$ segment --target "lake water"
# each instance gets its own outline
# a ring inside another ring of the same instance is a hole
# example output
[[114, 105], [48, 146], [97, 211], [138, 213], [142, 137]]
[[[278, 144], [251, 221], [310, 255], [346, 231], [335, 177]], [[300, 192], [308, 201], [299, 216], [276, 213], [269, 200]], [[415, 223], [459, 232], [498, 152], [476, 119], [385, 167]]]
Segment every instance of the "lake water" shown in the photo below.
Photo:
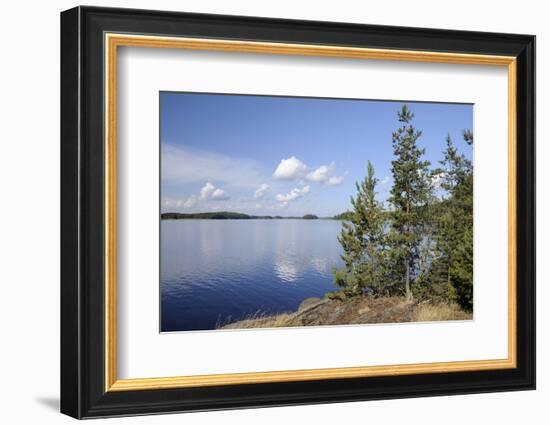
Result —
[[335, 289], [331, 272], [332, 266], [342, 266], [340, 255], [341, 249], [337, 239], [342, 223], [336, 220], [302, 220], [298, 219], [268, 220], [186, 220], [161, 220], [161, 331], [208, 330], [259, 312], [267, 314], [295, 311], [303, 300], [309, 297], [321, 297], [327, 292]]

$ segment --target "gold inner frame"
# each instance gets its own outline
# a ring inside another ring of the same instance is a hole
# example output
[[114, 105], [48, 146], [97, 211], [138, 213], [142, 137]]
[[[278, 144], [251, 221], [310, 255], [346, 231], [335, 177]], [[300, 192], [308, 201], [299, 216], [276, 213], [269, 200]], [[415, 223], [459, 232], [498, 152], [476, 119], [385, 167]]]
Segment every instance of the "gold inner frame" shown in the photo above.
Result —
[[[105, 188], [105, 375], [105, 391], [122, 391], [262, 383], [364, 377], [491, 370], [515, 368], [517, 363], [516, 354], [516, 278], [516, 263], [517, 243], [516, 236], [516, 88], [517, 82], [515, 57], [486, 55], [331, 46], [190, 38], [168, 37], [106, 33], [105, 38]], [[508, 76], [508, 357], [504, 359], [354, 367], [202, 375], [121, 379], [117, 378], [116, 270], [117, 260], [116, 195], [117, 77], [117, 50], [119, 46], [241, 52], [269, 54], [316, 56], [399, 61], [502, 66], [507, 68]]]

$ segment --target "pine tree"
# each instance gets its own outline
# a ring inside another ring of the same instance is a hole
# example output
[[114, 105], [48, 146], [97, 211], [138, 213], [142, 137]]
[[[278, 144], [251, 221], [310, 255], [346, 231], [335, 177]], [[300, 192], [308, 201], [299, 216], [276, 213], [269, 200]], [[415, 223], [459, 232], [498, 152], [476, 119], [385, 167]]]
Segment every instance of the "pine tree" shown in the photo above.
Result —
[[[457, 301], [460, 306], [465, 309], [471, 311], [473, 310], [473, 169], [471, 161], [462, 156], [462, 166], [461, 179], [454, 192], [455, 203], [461, 215], [457, 221], [462, 230], [462, 237], [455, 250], [454, 257], [455, 261], [451, 270], [451, 278], [457, 293]], [[474, 144], [474, 137], [471, 130], [464, 130], [463, 135], [464, 141], [469, 145]]]
[[436, 195], [436, 191], [440, 186], [440, 180], [438, 170], [432, 170], [427, 178], [426, 187], [426, 201], [424, 205], [418, 209], [418, 218], [421, 223], [419, 230], [423, 233], [417, 250], [418, 264], [417, 275], [411, 289], [414, 297], [419, 299], [434, 298], [435, 292], [440, 292], [441, 288], [435, 288], [433, 284], [433, 274], [434, 260], [437, 254], [437, 230], [438, 218], [441, 213], [441, 203], [439, 199]]
[[395, 158], [392, 162], [393, 186], [390, 193], [389, 202], [391, 206], [392, 228], [389, 237], [392, 247], [391, 254], [394, 260], [392, 270], [394, 274], [401, 274], [406, 298], [411, 301], [412, 297], [411, 283], [418, 269], [419, 250], [423, 236], [423, 232], [426, 221], [425, 212], [431, 197], [432, 186], [429, 168], [431, 162], [421, 159], [426, 151], [418, 147], [417, 142], [422, 133], [411, 125], [414, 115], [405, 104], [398, 113], [398, 121], [403, 124], [392, 135], [392, 141]]
[[473, 227], [468, 227], [465, 231], [462, 239], [457, 246], [454, 255], [455, 258], [451, 270], [451, 277], [456, 293], [456, 298], [459, 305], [464, 309], [469, 311], [473, 311]]
[[448, 285], [451, 285], [451, 268], [453, 264], [454, 256], [454, 252], [463, 232], [462, 226], [458, 226], [459, 212], [456, 208], [457, 198], [456, 193], [460, 184], [464, 182], [465, 172], [462, 157], [458, 155], [457, 150], [454, 146], [449, 134], [446, 139], [446, 149], [444, 152], [444, 159], [440, 162], [443, 166], [442, 179], [441, 187], [451, 196], [444, 200], [440, 222], [439, 241], [439, 246], [446, 264], [446, 274], [445, 278]]
[[473, 144], [474, 136], [473, 138], [473, 133], [470, 129], [467, 129], [463, 130], [463, 137], [465, 142], [470, 146]]
[[[404, 105], [398, 113], [400, 126], [392, 135], [394, 159], [391, 167], [393, 182], [386, 211], [376, 197], [377, 181], [372, 163], [368, 162], [366, 178], [356, 184], [357, 195], [351, 198], [352, 211], [347, 212], [338, 239], [343, 249], [342, 259], [345, 266], [333, 270], [336, 285], [342, 289], [328, 296], [333, 298], [351, 297], [369, 293], [378, 296], [404, 294], [410, 301], [413, 297], [439, 301], [457, 302], [464, 310], [472, 310], [473, 304], [473, 170], [471, 161], [458, 151], [449, 135], [447, 139], [440, 168], [430, 171], [430, 162], [424, 159], [425, 150], [420, 148], [417, 143], [422, 133], [411, 124], [415, 115]], [[465, 130], [462, 135], [468, 146], [473, 144], [474, 138], [471, 130]]]
[[375, 295], [379, 295], [383, 292], [384, 256], [383, 248], [384, 228], [384, 215], [380, 204], [376, 198], [376, 186], [377, 182], [373, 165], [368, 161], [367, 175], [361, 183], [356, 183], [357, 194], [355, 198], [350, 198], [353, 209], [348, 220], [343, 222], [341, 232], [338, 238], [344, 252], [341, 257], [345, 266], [341, 269], [333, 269], [334, 276], [336, 285], [342, 288], [343, 293], [348, 297], [363, 294], [367, 288]]
[[[438, 171], [441, 178], [441, 187], [445, 192], [447, 196], [442, 200], [438, 217], [437, 248], [439, 255], [432, 268], [432, 277], [435, 285], [444, 283], [447, 289], [447, 301], [457, 301], [464, 309], [472, 309], [473, 275], [472, 265], [473, 241], [472, 229], [473, 225], [473, 182], [472, 163], [464, 155], [460, 154], [454, 145], [450, 136], [447, 136], [444, 154], [444, 159], [440, 161], [443, 168]], [[473, 133], [469, 130], [464, 130], [463, 136], [466, 143], [470, 145], [473, 143]]]

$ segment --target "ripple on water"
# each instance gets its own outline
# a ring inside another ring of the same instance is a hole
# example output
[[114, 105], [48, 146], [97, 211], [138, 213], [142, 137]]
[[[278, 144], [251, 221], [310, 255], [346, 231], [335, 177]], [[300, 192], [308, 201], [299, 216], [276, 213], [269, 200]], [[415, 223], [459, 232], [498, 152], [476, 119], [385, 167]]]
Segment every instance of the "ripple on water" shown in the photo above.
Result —
[[260, 311], [270, 315], [295, 310], [304, 298], [323, 296], [326, 292], [334, 289], [331, 270], [333, 266], [341, 264], [340, 247], [337, 241], [337, 235], [340, 229], [340, 222], [329, 220], [310, 222], [298, 220], [168, 220], [161, 223], [161, 314], [162, 329], [166, 331], [185, 330], [214, 329], [218, 323], [225, 323], [231, 318], [237, 320]]

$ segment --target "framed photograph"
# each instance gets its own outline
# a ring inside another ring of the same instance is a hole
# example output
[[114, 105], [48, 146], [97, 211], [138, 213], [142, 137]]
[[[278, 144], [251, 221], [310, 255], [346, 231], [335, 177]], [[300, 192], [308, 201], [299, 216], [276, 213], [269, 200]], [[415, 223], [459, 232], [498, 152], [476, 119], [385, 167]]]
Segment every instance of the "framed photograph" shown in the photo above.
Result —
[[78, 7], [61, 13], [61, 223], [61, 412], [80, 418], [535, 389], [535, 36], [121, 9]]

